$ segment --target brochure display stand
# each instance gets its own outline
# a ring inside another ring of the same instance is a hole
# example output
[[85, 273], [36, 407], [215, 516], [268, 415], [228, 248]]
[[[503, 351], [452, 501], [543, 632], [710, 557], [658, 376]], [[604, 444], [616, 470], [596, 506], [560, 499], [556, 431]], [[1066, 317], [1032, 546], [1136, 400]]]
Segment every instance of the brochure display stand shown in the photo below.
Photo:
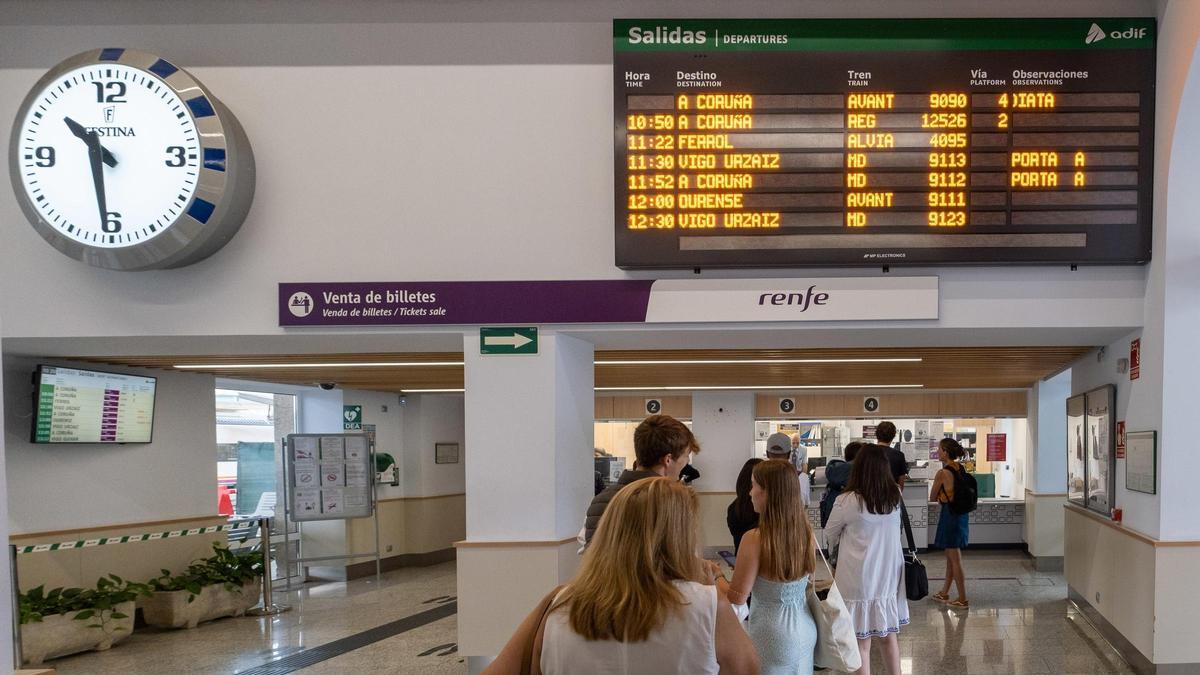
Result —
[[[284, 485], [285, 519], [298, 524], [324, 520], [345, 520], [370, 517], [374, 521], [375, 551], [310, 557], [299, 556], [294, 562], [300, 563], [375, 557], [377, 581], [380, 573], [379, 523], [376, 508], [376, 491], [374, 450], [363, 432], [341, 434], [290, 434], [285, 438], [284, 468], [285, 478]], [[285, 527], [285, 552], [287, 548], [287, 536]]]

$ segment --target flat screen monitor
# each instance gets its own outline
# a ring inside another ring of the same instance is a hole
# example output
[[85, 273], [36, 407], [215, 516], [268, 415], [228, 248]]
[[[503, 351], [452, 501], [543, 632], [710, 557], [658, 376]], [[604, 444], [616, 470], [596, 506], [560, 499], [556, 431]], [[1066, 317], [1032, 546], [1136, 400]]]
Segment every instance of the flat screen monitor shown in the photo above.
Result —
[[45, 365], [39, 365], [34, 377], [35, 384], [32, 441], [36, 443], [150, 443], [152, 438], [156, 385], [156, 378]]

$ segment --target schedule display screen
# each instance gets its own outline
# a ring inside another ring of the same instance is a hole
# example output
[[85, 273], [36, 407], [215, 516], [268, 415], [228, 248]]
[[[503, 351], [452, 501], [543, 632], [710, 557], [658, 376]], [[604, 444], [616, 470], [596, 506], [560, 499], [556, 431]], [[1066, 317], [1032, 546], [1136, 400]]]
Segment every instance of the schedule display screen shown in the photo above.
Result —
[[1156, 24], [1153, 18], [1089, 19], [768, 20], [619, 20], [614, 22], [616, 263], [626, 269], [645, 268], [997, 263], [1140, 264], [1150, 260]]
[[41, 366], [36, 373], [35, 409], [33, 439], [34, 443], [150, 443], [152, 436], [156, 382], [153, 378], [49, 366]]

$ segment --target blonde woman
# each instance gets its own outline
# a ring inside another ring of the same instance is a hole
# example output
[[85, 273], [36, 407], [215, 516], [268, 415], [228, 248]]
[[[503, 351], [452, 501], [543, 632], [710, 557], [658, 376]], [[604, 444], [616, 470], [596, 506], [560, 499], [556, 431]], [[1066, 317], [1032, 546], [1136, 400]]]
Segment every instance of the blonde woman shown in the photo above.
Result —
[[743, 536], [732, 581], [727, 588], [718, 580], [731, 603], [744, 604], [753, 592], [747, 630], [762, 662], [762, 673], [772, 675], [810, 675], [813, 671], [813, 658], [817, 635], [815, 623], [806, 603], [806, 590], [815, 567], [814, 537], [802, 499], [799, 478], [792, 464], [785, 460], [771, 459], [754, 466], [750, 491], [751, 502], [759, 517], [759, 526]]
[[673, 479], [655, 477], [638, 480], [621, 489], [607, 506], [575, 579], [557, 594], [546, 613], [539, 655], [533, 638], [543, 617], [535, 608], [485, 673], [492, 675], [520, 673], [525, 646], [535, 644], [533, 661], [545, 675], [581, 675], [596, 674], [655, 675], [758, 674], [759, 664], [754, 649], [727, 602], [719, 602], [714, 580], [720, 570], [697, 557], [697, 499], [692, 491]]

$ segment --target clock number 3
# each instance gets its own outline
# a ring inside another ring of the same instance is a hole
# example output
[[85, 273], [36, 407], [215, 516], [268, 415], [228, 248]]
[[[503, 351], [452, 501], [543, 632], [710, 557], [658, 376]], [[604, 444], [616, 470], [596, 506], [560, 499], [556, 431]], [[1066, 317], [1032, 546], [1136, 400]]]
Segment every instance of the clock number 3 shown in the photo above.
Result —
[[108, 211], [105, 216], [105, 220], [102, 226], [102, 230], [106, 233], [117, 233], [121, 231], [122, 225], [120, 220], [121, 214], [120, 212]]
[[92, 83], [96, 88], [97, 103], [122, 103], [127, 102], [124, 97], [126, 94], [126, 83], [118, 81], [110, 81], [108, 82], [94, 82]]
[[167, 146], [166, 151], [169, 156], [165, 161], [165, 165], [169, 167], [183, 167], [185, 164], [185, 148], [182, 146]]

